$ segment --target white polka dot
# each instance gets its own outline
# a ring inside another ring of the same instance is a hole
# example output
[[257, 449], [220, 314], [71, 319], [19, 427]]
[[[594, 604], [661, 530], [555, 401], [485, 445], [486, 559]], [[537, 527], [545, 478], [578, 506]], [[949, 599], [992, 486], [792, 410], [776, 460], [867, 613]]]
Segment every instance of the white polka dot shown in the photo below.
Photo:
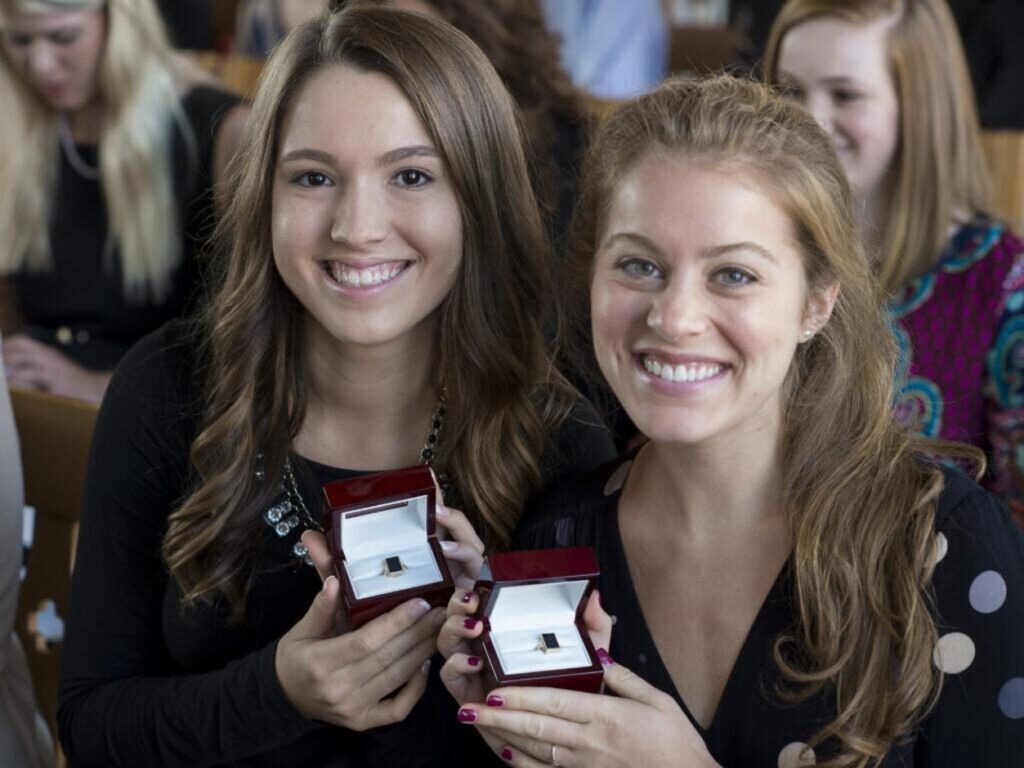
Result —
[[610, 477], [606, 483], [604, 490], [605, 496], [610, 496], [619, 491], [622, 487], [628, 474], [632, 462], [631, 460], [620, 465]]
[[804, 743], [800, 742], [792, 742], [782, 749], [778, 758], [778, 768], [800, 768], [803, 766], [811, 766], [816, 764], [816, 756], [813, 750]]
[[948, 538], [941, 532], [936, 535], [936, 544], [935, 563], [937, 564], [943, 560], [948, 552]]
[[947, 674], [958, 674], [970, 667], [975, 657], [975, 644], [967, 635], [957, 632], [944, 635], [937, 641], [933, 654], [933, 661], [938, 669]]
[[1007, 593], [1007, 584], [1001, 575], [995, 571], [989, 570], [978, 575], [971, 585], [969, 592], [969, 600], [972, 607], [980, 613], [987, 614], [995, 612], [1004, 604]]

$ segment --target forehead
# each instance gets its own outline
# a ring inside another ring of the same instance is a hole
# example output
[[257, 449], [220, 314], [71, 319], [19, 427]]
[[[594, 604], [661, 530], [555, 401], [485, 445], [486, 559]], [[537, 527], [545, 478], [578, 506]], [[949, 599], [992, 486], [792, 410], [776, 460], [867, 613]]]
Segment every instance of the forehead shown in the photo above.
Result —
[[284, 117], [281, 130], [280, 151], [313, 146], [326, 149], [337, 154], [353, 153], [371, 155], [408, 145], [434, 145], [430, 137], [409, 100], [399, 86], [389, 77], [381, 73], [362, 71], [350, 66], [331, 66], [320, 71], [302, 86]]
[[780, 46], [779, 57], [780, 74], [791, 74], [804, 79], [825, 79], [834, 77], [869, 76], [887, 76], [889, 71], [889, 36], [894, 20], [886, 16], [869, 22], [852, 22], [833, 17], [821, 17], [800, 23], [786, 33]]
[[614, 190], [602, 235], [607, 238], [619, 231], [631, 231], [652, 239], [663, 251], [681, 253], [738, 242], [754, 242], [781, 256], [783, 252], [796, 254], [792, 222], [774, 198], [753, 181], [750, 171], [727, 169], [680, 158], [652, 155], [642, 159], [625, 174]]
[[99, 9], [39, 13], [17, 12], [0, 13], [0, 25], [3, 29], [20, 34], [46, 34], [65, 29], [83, 27], [101, 20], [103, 12]]

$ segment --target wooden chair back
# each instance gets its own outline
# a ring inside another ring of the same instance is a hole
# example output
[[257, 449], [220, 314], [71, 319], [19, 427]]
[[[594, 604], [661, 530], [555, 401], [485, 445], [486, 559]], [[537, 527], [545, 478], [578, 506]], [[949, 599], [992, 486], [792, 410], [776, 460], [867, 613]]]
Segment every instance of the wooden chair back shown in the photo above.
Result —
[[1007, 221], [1019, 232], [1024, 231], [1024, 131], [987, 131], [982, 131], [982, 148], [986, 158], [993, 183], [994, 199], [994, 213]]
[[228, 89], [239, 96], [251, 98], [265, 63], [262, 59], [236, 54], [224, 54], [215, 51], [188, 52], [189, 59], [201, 69], [223, 83]]
[[[25, 650], [38, 706], [56, 738], [57, 693], [61, 655], [60, 624], [68, 612], [71, 573], [77, 541], [79, 517], [83, 499], [87, 459], [93, 429], [98, 410], [96, 405], [58, 396], [11, 387], [11, 402], [21, 450], [26, 504], [36, 509], [32, 550], [29, 555], [27, 573], [20, 592], [16, 628]], [[58, 766], [65, 764], [58, 748]]]

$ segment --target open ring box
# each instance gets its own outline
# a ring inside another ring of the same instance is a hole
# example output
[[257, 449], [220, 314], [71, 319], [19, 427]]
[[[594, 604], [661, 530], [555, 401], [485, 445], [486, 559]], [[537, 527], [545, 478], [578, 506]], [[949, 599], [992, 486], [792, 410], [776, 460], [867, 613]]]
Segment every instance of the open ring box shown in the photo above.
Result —
[[599, 693], [603, 686], [603, 669], [581, 618], [599, 573], [595, 555], [589, 546], [553, 549], [496, 553], [489, 555], [474, 587], [480, 598], [476, 617], [484, 622], [483, 632], [473, 643], [473, 652], [484, 659], [483, 683], [487, 691], [503, 686], [544, 686]]
[[421, 597], [435, 607], [445, 606], [453, 591], [453, 580], [436, 534], [436, 488], [431, 470], [423, 465], [331, 482], [325, 485], [326, 509], [325, 531], [336, 572], [342, 586], [344, 608], [352, 627], [358, 627], [412, 598]]

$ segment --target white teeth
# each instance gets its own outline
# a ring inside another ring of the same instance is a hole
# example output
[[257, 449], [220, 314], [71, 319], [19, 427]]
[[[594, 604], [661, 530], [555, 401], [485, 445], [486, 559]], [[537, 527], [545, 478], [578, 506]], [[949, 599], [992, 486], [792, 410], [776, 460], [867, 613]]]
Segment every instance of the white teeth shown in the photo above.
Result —
[[692, 382], [701, 381], [715, 376], [721, 372], [723, 366], [716, 364], [680, 364], [675, 366], [664, 364], [653, 358], [645, 355], [642, 359], [645, 369], [653, 375], [667, 381], [682, 382]]
[[377, 285], [387, 282], [395, 278], [403, 269], [399, 267], [393, 267], [389, 269], [371, 268], [356, 270], [335, 262], [331, 262], [329, 268], [334, 280], [344, 285], [353, 287]]

